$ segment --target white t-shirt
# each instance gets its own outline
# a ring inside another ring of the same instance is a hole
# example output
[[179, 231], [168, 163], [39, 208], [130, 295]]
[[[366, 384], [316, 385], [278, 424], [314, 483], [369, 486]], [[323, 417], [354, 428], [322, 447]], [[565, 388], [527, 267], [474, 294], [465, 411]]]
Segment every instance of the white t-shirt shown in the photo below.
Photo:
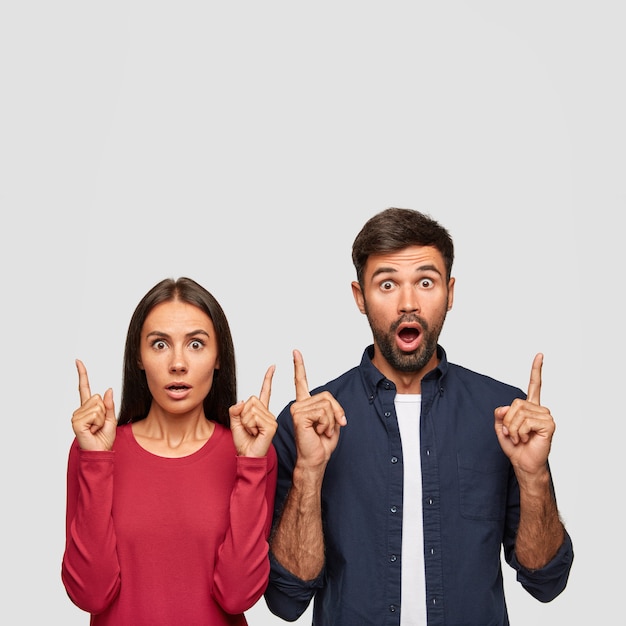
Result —
[[426, 626], [427, 622], [423, 541], [422, 486], [420, 450], [420, 430], [421, 394], [396, 394], [395, 404], [402, 444], [404, 472], [401, 571], [402, 580], [401, 587], [401, 626]]

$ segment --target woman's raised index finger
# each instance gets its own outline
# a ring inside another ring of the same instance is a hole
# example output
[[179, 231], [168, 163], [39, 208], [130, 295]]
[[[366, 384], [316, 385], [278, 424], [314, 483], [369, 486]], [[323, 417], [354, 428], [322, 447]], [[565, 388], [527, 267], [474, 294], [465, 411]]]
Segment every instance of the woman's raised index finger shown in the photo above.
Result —
[[310, 397], [310, 395], [303, 358], [301, 354], [298, 350], [293, 350], [294, 370], [294, 377], [296, 397], [296, 401], [300, 401]]
[[87, 372], [86, 368], [80, 359], [76, 359], [76, 366], [78, 371], [79, 381], [79, 386], [78, 386], [80, 398], [81, 405], [85, 403], [91, 396], [90, 386]]
[[275, 371], [275, 365], [271, 365], [268, 369], [265, 374], [261, 389], [259, 398], [263, 405], [268, 409], [271, 395], [271, 387], [272, 383], [273, 375]]
[[535, 404], [540, 405], [540, 396], [542, 381], [542, 374], [543, 354], [538, 353], [534, 358], [531, 370], [530, 380], [528, 389], [527, 400]]

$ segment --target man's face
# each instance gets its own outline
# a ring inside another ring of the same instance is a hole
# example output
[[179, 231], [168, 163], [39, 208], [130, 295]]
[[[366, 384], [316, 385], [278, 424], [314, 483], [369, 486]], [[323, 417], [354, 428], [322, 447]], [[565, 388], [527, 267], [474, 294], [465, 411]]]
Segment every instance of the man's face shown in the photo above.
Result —
[[394, 372], [426, 374], [436, 363], [436, 346], [447, 313], [452, 307], [453, 299], [454, 277], [446, 282], [446, 267], [441, 253], [434, 247], [411, 246], [399, 251], [370, 256], [364, 268], [362, 288], [357, 281], [352, 284], [354, 297], [361, 312], [366, 315], [373, 333], [375, 348], [374, 365], [391, 380]]

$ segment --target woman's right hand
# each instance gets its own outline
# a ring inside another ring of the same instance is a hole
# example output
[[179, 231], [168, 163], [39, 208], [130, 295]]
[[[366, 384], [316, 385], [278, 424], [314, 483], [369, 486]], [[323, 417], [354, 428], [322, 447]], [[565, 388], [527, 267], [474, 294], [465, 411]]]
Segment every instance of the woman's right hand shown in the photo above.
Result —
[[79, 390], [81, 406], [72, 415], [72, 426], [79, 445], [82, 450], [97, 451], [111, 451], [115, 439], [117, 423], [113, 399], [113, 392], [111, 388], [107, 389], [103, 397], [98, 394], [91, 395], [87, 371], [82, 361], [76, 359], [79, 381]]

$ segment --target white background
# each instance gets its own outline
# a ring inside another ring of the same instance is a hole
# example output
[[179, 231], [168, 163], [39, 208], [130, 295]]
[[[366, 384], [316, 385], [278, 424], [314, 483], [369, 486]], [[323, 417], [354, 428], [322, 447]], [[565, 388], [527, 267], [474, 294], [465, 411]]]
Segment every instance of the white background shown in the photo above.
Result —
[[[623, 246], [620, 215], [625, 207], [624, 13], [619, 2], [361, 2], [57, 1], [6, 1], [0, 10], [0, 225], [2, 433], [2, 536], [0, 620], [3, 624], [88, 624], [88, 617], [68, 601], [59, 576], [64, 539], [65, 469], [71, 436], [70, 417], [78, 402], [75, 357], [87, 363], [94, 392], [112, 386], [119, 400], [123, 347], [129, 317], [141, 296], [162, 277], [188, 275], [205, 285], [221, 302], [231, 322], [237, 354], [240, 398], [258, 392], [267, 365], [278, 364], [271, 407], [276, 413], [293, 397], [291, 349], [302, 349], [312, 387], [357, 364], [371, 335], [352, 300], [350, 247], [364, 220], [389, 205], [423, 209], [448, 227], [456, 241], [456, 301], [441, 339], [450, 360], [525, 388], [535, 352], [545, 352], [543, 400], [558, 421], [551, 459], [561, 511], [574, 542], [576, 557], [567, 590], [546, 606], [526, 595], [505, 565], [508, 602], [513, 625], [624, 624], [623, 463]], [[261, 602], [248, 615], [252, 626], [283, 624]]]

